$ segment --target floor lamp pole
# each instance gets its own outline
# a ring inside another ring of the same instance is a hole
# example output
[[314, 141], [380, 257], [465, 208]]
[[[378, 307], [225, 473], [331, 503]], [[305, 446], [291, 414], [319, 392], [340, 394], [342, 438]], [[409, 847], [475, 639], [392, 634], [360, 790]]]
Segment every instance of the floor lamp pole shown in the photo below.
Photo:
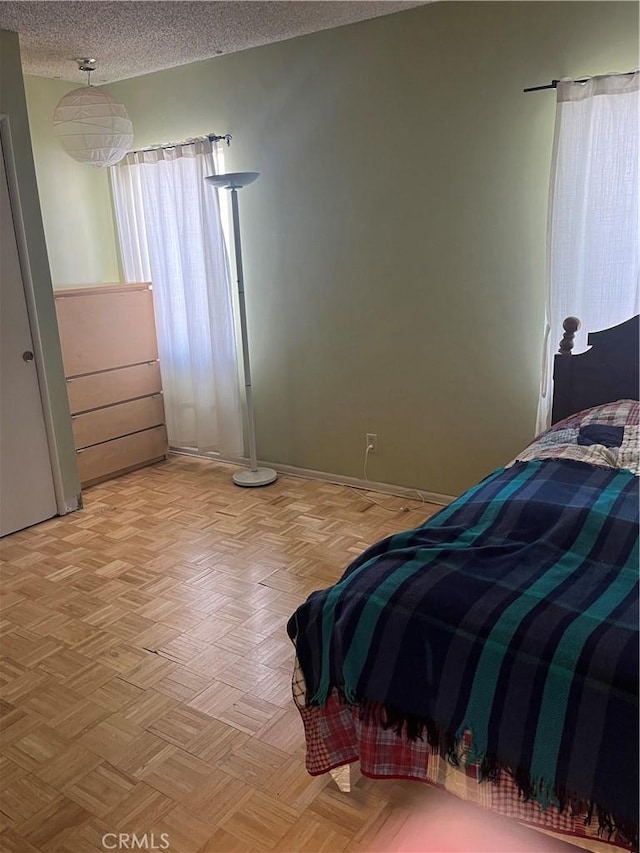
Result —
[[248, 342], [242, 254], [239, 218], [238, 195], [236, 187], [231, 187], [231, 197], [237, 281], [243, 361], [243, 366], [248, 424], [248, 439], [250, 462], [250, 470], [253, 472], [257, 471], [257, 457], [253, 408], [252, 386]]
[[267, 485], [277, 480], [277, 473], [272, 469], [258, 467], [256, 445], [251, 374], [249, 353], [241, 240], [239, 215], [238, 190], [257, 179], [260, 173], [232, 173], [224, 175], [210, 176], [205, 179], [218, 188], [230, 189], [231, 195], [234, 241], [240, 323], [246, 402], [250, 464], [249, 470], [242, 470], [233, 475], [233, 482], [240, 486], [251, 487]]

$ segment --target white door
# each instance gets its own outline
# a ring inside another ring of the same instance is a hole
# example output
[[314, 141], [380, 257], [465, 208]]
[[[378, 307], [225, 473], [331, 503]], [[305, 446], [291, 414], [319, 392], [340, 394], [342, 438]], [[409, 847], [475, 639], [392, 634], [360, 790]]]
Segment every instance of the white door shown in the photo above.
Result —
[[56, 504], [51, 464], [27, 310], [7, 181], [4, 157], [0, 150], [0, 239], [0, 537], [56, 515]]

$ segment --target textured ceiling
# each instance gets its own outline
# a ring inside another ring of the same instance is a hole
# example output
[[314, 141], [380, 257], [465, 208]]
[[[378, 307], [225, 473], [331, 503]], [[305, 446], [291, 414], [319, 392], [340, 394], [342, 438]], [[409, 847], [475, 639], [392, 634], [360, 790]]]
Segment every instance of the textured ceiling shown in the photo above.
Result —
[[326, 29], [340, 26], [422, 5], [430, 0], [415, 0], [411, 2], [348, 0], [316, 0], [312, 2], [236, 0], [193, 2], [186, 0], [175, 2], [148, 0], [122, 0], [118, 2], [50, 0], [43, 2], [0, 2], [0, 28], [19, 32], [23, 71], [28, 74], [80, 82], [86, 82], [86, 75], [79, 71], [74, 60], [77, 56], [97, 59], [97, 69], [92, 76], [92, 83], [101, 84], [120, 80]]

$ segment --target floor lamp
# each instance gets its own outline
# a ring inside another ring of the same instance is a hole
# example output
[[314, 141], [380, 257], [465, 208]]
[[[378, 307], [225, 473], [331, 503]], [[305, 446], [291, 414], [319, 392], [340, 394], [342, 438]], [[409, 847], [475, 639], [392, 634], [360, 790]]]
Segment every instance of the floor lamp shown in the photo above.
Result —
[[209, 176], [204, 179], [218, 189], [224, 188], [231, 191], [234, 239], [243, 358], [244, 379], [245, 383], [250, 461], [250, 469], [240, 471], [233, 475], [233, 480], [236, 485], [247, 487], [258, 487], [273, 483], [277, 478], [276, 470], [257, 466], [257, 460], [251, 376], [248, 342], [240, 229], [237, 190], [254, 182], [260, 176], [257, 171]]

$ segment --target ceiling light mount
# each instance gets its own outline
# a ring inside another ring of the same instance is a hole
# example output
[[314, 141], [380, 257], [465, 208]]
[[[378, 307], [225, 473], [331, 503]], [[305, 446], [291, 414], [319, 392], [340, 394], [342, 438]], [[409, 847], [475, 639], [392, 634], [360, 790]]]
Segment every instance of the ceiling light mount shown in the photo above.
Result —
[[91, 87], [91, 73], [96, 70], [97, 66], [97, 60], [92, 58], [76, 58], [75, 60], [77, 64], [80, 71], [87, 73], [87, 85]]
[[97, 60], [92, 58], [76, 58], [79, 70], [87, 72], [90, 72], [95, 70], [97, 66]]

